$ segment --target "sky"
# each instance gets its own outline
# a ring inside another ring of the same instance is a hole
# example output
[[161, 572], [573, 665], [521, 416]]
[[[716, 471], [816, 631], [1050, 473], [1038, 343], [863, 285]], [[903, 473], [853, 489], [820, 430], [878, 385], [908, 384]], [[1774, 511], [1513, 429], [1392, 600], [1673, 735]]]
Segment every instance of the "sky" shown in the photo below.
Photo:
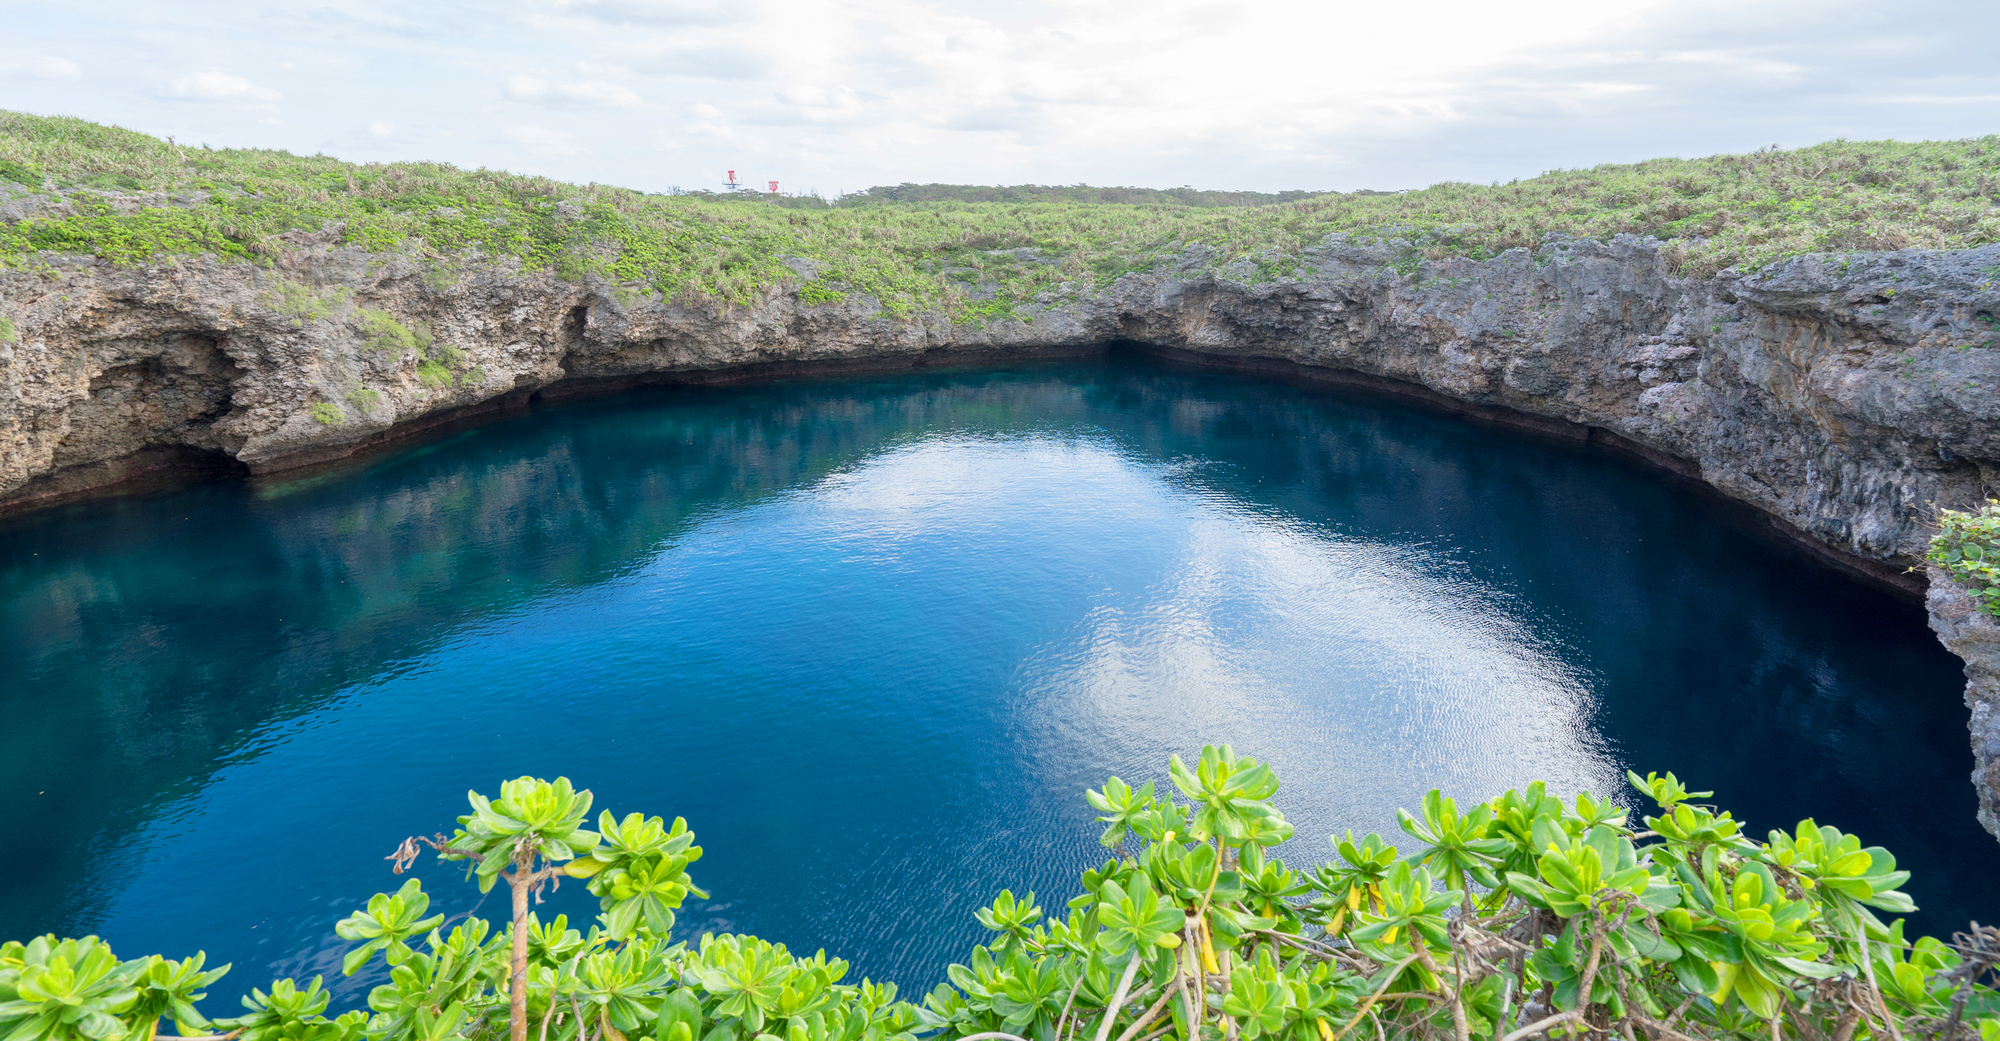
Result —
[[1499, 182], [1555, 169], [1851, 139], [1961, 138], [2000, 133], [2000, 65], [1989, 50], [2000, 24], [1997, 0], [1514, 0], [975, 2], [971, 0], [112, 0], [58, 4], [0, 0], [0, 108], [84, 117], [196, 144], [280, 148], [359, 161], [434, 160], [648, 190], [719, 188], [728, 169], [753, 186], [831, 195], [902, 182], [1087, 184], [1272, 191], [1414, 188], [1442, 181]]

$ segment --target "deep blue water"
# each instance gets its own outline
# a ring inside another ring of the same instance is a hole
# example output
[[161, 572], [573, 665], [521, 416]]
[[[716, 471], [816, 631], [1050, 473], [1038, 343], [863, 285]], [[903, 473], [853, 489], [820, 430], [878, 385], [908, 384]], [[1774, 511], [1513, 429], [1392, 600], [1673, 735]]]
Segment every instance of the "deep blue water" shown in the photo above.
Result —
[[[1160, 778], [1166, 756], [1220, 741], [1275, 763], [1298, 835], [1287, 855], [1310, 863], [1343, 828], [1394, 830], [1393, 811], [1434, 785], [1475, 798], [1533, 779], [1623, 796], [1622, 769], [1672, 769], [1762, 830], [1811, 814], [1899, 853], [1928, 931], [1999, 916], [2000, 846], [1975, 825], [1959, 666], [1929, 635], [1920, 609], [1836, 572], [1713, 495], [1606, 456], [1370, 397], [1112, 361], [643, 393], [550, 406], [299, 479], [225, 482], [83, 503], [0, 521], [0, 938], [96, 931], [126, 954], [206, 952], [238, 966], [212, 1005], [280, 974], [338, 973], [334, 919], [395, 882], [382, 858], [407, 834], [449, 830], [466, 792], [521, 773], [567, 774], [608, 808], [685, 815], [709, 853], [694, 870], [714, 900], [688, 908], [682, 933], [729, 928], [850, 957], [860, 974], [926, 987], [982, 933], [969, 913], [1004, 885], [1060, 902], [1101, 855], [1082, 789], [1106, 777]], [[449, 870], [424, 870], [440, 909], [470, 909], [479, 895]], [[587, 918], [592, 902], [574, 885], [553, 906]]]

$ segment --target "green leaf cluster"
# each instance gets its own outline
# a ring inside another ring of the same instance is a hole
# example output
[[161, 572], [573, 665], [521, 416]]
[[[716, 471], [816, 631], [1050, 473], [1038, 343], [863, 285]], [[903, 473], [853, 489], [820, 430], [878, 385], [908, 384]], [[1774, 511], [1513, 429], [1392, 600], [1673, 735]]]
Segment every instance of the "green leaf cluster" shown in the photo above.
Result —
[[1939, 517], [1939, 530], [1929, 544], [1926, 559], [1937, 565], [1976, 597], [1983, 612], [2000, 616], [2000, 500], [1991, 500], [1973, 511], [1943, 510]]
[[[226, 968], [205, 971], [202, 958], [117, 960], [97, 938], [0, 944], [0, 1041], [154, 1041], [163, 1016], [187, 1034], [214, 1029], [213, 1041], [491, 1041], [507, 1034], [544, 1041], [1253, 1041], [1474, 1041], [1520, 1041], [1531, 1036], [1774, 1041], [2000, 1041], [2000, 930], [1976, 926], [1949, 941], [1905, 939], [1904, 924], [1875, 916], [1914, 910], [1893, 855], [1810, 819], [1759, 842], [1671, 775], [1628, 776], [1660, 809], [1635, 826], [1626, 808], [1586, 793], [1565, 800], [1538, 783], [1466, 805], [1435, 790], [1398, 821], [1415, 843], [1406, 854], [1376, 834], [1333, 837], [1331, 861], [1294, 871], [1274, 854], [1293, 832], [1275, 802], [1280, 783], [1268, 765], [1213, 745], [1191, 765], [1173, 758], [1167, 772], [1177, 799], [1113, 778], [1088, 795], [1116, 855], [1089, 871], [1061, 917], [1007, 890], [973, 916], [993, 934], [918, 1004], [900, 1000], [893, 984], [847, 983], [848, 964], [821, 951], [807, 958], [757, 937], [711, 933], [691, 947], [670, 935], [685, 898], [706, 896], [686, 874], [702, 854], [684, 820], [604, 811], [587, 831], [593, 796], [562, 779], [514, 778], [492, 800], [474, 792], [453, 836], [407, 842], [393, 857], [400, 869], [427, 843], [444, 859], [464, 860], [483, 889], [505, 879], [516, 895], [516, 917], [501, 928], [470, 916], [447, 925], [415, 879], [337, 922], [351, 975], [382, 955], [388, 979], [368, 992], [366, 1007], [331, 1015], [322, 982], [282, 979], [243, 998], [244, 1015], [207, 1021], [195, 1006]], [[586, 931], [533, 915], [527, 894], [561, 877], [584, 880], [603, 912]]]
[[121, 962], [99, 938], [63, 939], [45, 935], [30, 941], [0, 943], [0, 1037], [15, 1041], [151, 1041], [163, 1016], [172, 1019], [183, 1033], [197, 1033], [211, 1026], [194, 1005], [205, 997], [205, 988], [228, 972], [229, 965], [206, 971], [204, 953], [178, 962], [153, 955]]
[[1334, 859], [1301, 873], [1286, 868], [1270, 851], [1292, 833], [1271, 800], [1278, 787], [1268, 768], [1216, 746], [1193, 768], [1174, 760], [1168, 773], [1184, 804], [1114, 777], [1087, 797], [1106, 826], [1102, 843], [1125, 854], [1087, 873], [1067, 921], [1040, 921], [1008, 892], [976, 917], [998, 935], [925, 1001], [928, 1014], [955, 1035], [1013, 1034], [1043, 1041], [1093, 1036], [1251, 1039], [1273, 1034], [1302, 1041], [1339, 1041], [1348, 1035], [1497, 1041], [1529, 1034], [1764, 1039], [1971, 1037], [2000, 1030], [1992, 974], [2000, 962], [2000, 931], [1977, 928], [1952, 942], [1904, 943], [1901, 920], [1886, 926], [1874, 913], [1914, 910], [1892, 855], [1812, 820], [1753, 842], [1729, 814], [1702, 804], [1673, 774], [1628, 778], [1661, 809], [1635, 826], [1626, 807], [1586, 792], [1565, 801], [1539, 782], [1468, 806], [1435, 790], [1398, 822], [1415, 843], [1406, 854], [1377, 835], [1334, 837]]

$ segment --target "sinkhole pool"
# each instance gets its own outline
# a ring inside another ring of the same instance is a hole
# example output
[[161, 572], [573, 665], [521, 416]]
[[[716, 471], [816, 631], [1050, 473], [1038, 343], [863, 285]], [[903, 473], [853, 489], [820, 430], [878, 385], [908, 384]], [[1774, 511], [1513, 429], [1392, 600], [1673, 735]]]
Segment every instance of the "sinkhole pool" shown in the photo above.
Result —
[[[1959, 664], [1928, 633], [1922, 610], [1836, 571], [1718, 497], [1608, 455], [1349, 393], [1117, 359], [638, 393], [547, 406], [303, 477], [222, 482], [66, 505], [0, 522], [0, 789], [0, 938], [97, 932], [125, 956], [205, 952], [237, 969], [210, 992], [215, 1015], [274, 976], [325, 974], [350, 1006], [375, 979], [341, 979], [332, 922], [396, 882], [384, 858], [404, 836], [450, 830], [466, 793], [523, 773], [569, 776], [608, 809], [686, 816], [708, 853], [692, 873], [713, 895], [684, 909], [679, 935], [736, 930], [851, 959], [854, 973], [926, 989], [983, 934], [970, 913], [1004, 886], [1057, 906], [1103, 857], [1084, 787], [1164, 777], [1165, 758], [1224, 741], [1277, 767], [1298, 864], [1330, 858], [1329, 833], [1395, 829], [1393, 813], [1432, 787], [1479, 799], [1536, 778], [1637, 803], [1621, 771], [1673, 770], [1762, 833], [1811, 814], [1898, 854], [1928, 932], [2000, 916], [2000, 847], [1975, 824]], [[477, 889], [428, 859], [420, 872], [440, 911], [479, 905]], [[595, 902], [572, 884], [541, 910], [588, 922]], [[503, 918], [504, 888], [480, 910]]]

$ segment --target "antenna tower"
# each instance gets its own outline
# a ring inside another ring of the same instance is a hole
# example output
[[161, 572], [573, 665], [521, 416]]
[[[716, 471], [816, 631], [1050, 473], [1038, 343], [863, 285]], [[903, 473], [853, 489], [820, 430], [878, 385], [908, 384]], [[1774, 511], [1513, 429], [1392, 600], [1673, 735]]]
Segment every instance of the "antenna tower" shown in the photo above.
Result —
[[727, 189], [733, 192], [739, 189], [741, 185], [734, 170], [729, 170], [724, 184]]

